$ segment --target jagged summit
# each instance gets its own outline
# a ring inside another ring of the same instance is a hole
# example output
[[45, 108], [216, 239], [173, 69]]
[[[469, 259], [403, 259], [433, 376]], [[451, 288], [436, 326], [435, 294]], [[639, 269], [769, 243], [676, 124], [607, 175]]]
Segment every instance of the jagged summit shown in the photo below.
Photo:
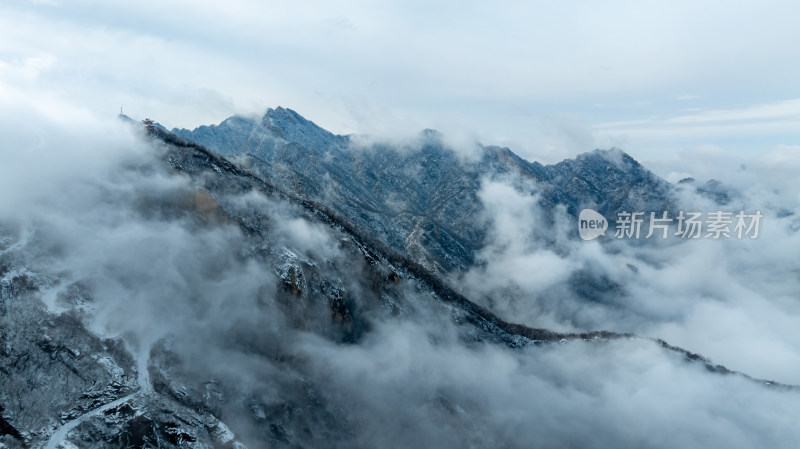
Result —
[[322, 128], [291, 109], [279, 107], [268, 109], [261, 119], [238, 115], [232, 116], [215, 125], [202, 125], [193, 130], [173, 128], [172, 133], [207, 146], [225, 154], [273, 152], [288, 144], [300, 145], [309, 150], [319, 153], [347, 145], [348, 137], [336, 135]]
[[[330, 150], [335, 148], [346, 149], [350, 143], [350, 136], [335, 134], [323, 128], [292, 109], [279, 106], [267, 110], [260, 120], [250, 117], [235, 115], [224, 120], [217, 125], [202, 125], [193, 130], [183, 129], [172, 129], [173, 133], [210, 147], [224, 154], [244, 152], [252, 153], [254, 148], [259, 148], [255, 141], [261, 142], [260, 148], [268, 141], [274, 145], [293, 143], [301, 145], [314, 152], [318, 152], [320, 148]], [[553, 166], [573, 161], [579, 165], [599, 166], [609, 162], [616, 164], [621, 170], [638, 170], [643, 168], [639, 162], [621, 149], [615, 147], [608, 149], [597, 149], [580, 154]], [[540, 177], [547, 177], [540, 162], [525, 160], [508, 148], [488, 145], [482, 146], [484, 153], [492, 156], [512, 160], [515, 164], [530, 170]], [[436, 144], [444, 147], [443, 134], [435, 129], [425, 128], [419, 132], [422, 144]]]
[[580, 154], [575, 159], [583, 159], [602, 158], [619, 165], [630, 164], [637, 166], [640, 165], [634, 158], [618, 147], [613, 147], [609, 149], [597, 149]]
[[299, 128], [316, 128], [329, 134], [330, 133], [304, 117], [292, 109], [286, 108], [280, 106], [276, 108], [268, 108], [262, 119], [263, 123], [273, 126], [281, 130], [287, 130]]
[[295, 142], [304, 146], [310, 149], [321, 146], [327, 149], [341, 140], [342, 136], [338, 136], [320, 127], [296, 112], [287, 108], [279, 107], [275, 109], [268, 109], [261, 122], [264, 127], [273, 133], [275, 137], [281, 138], [288, 142]]
[[557, 186], [552, 204], [566, 204], [572, 214], [576, 214], [580, 207], [590, 207], [607, 216], [615, 216], [617, 211], [628, 210], [672, 210], [671, 185], [644, 167], [632, 157], [617, 147], [607, 150], [594, 150], [546, 167], [546, 171], [550, 176], [550, 183]]
[[[335, 134], [323, 128], [292, 109], [279, 106], [267, 110], [260, 120], [248, 116], [234, 115], [224, 120], [217, 125], [201, 125], [193, 130], [174, 128], [172, 133], [208, 146], [224, 154], [236, 152], [246, 152], [241, 147], [242, 139], [248, 137], [252, 140], [257, 139], [262, 141], [269, 140], [283, 144], [292, 143], [303, 145], [309, 150], [316, 151], [320, 145], [328, 149], [332, 146], [347, 147], [350, 142], [350, 135]], [[623, 150], [615, 147], [608, 149], [597, 149], [580, 154], [572, 159], [568, 159], [552, 166], [556, 166], [573, 161], [579, 165], [598, 166], [610, 162], [625, 170], [635, 170], [644, 169], [638, 161]], [[525, 160], [508, 148], [491, 145], [482, 146], [484, 153], [496, 157], [512, 159], [516, 165], [530, 168], [540, 176], [544, 176], [541, 163]], [[442, 133], [434, 129], [426, 128], [419, 132], [423, 144], [436, 144], [444, 146]], [[216, 137], [224, 135], [225, 141]]]

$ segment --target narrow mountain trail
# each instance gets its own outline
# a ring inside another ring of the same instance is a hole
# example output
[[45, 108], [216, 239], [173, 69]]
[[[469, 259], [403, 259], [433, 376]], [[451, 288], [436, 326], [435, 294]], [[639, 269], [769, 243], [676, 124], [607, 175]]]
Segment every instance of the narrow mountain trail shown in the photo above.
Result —
[[128, 395], [94, 409], [64, 424], [55, 431], [43, 447], [43, 449], [59, 449], [59, 443], [62, 443], [66, 438], [69, 432], [82, 423], [106, 411], [116, 407], [132, 399], [132, 398], [140, 393], [139, 391]]

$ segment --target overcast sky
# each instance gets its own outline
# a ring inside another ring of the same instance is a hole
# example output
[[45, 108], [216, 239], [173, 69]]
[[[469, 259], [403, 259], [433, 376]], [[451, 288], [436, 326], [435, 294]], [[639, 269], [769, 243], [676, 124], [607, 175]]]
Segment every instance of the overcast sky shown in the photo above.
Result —
[[171, 128], [216, 123], [233, 114], [262, 114], [267, 107], [287, 106], [333, 132], [403, 135], [428, 127], [491, 144], [505, 144], [529, 159], [552, 161], [598, 147], [617, 146], [645, 161], [676, 158], [695, 153], [726, 151], [747, 157], [800, 144], [800, 26], [800, 5], [795, 1], [496, 1], [404, 1], [276, 2], [229, 0], [223, 2], [175, 1], [3, 0], [0, 13], [0, 108], [28, 102], [52, 115], [114, 115], [121, 107], [134, 118], [151, 117]]

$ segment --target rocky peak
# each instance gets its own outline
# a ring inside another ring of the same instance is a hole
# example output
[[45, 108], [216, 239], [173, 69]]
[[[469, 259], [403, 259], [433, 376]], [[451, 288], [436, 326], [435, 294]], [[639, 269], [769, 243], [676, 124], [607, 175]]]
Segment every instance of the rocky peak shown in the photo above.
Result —
[[275, 109], [268, 109], [261, 122], [264, 127], [277, 137], [290, 142], [295, 142], [309, 149], [324, 148], [328, 148], [339, 141], [342, 138], [320, 127], [313, 122], [305, 118], [296, 112], [287, 108], [279, 107]]

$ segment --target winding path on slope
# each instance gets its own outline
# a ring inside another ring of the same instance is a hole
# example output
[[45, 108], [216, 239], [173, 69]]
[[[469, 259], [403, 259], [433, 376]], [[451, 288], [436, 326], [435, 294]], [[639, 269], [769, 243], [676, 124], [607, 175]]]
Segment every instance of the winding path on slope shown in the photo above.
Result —
[[43, 448], [46, 449], [58, 449], [58, 445], [65, 440], [69, 432], [82, 423], [106, 411], [116, 407], [132, 399], [132, 398], [140, 393], [139, 391], [128, 395], [94, 409], [64, 424], [53, 433]]

